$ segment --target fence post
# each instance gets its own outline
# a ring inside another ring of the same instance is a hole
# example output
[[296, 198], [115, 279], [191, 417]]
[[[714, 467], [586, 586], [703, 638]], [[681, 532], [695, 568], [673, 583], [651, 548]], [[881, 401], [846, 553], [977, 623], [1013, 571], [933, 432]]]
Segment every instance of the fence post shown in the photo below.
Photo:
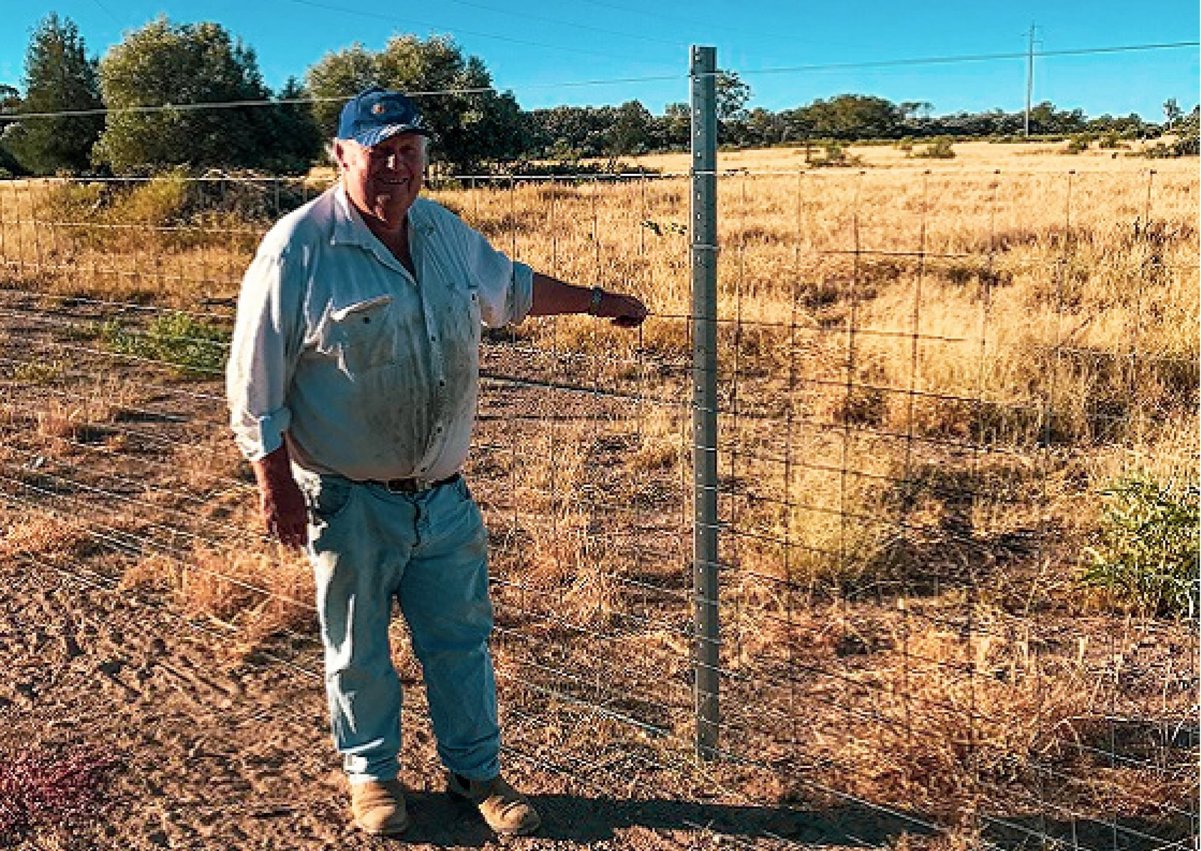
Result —
[[694, 669], [697, 755], [705, 759], [713, 756], [718, 743], [720, 718], [719, 705], [718, 510], [717, 487], [717, 303], [716, 122], [715, 47], [695, 46], [691, 47], [691, 258], [692, 274], [693, 398], [694, 554]]

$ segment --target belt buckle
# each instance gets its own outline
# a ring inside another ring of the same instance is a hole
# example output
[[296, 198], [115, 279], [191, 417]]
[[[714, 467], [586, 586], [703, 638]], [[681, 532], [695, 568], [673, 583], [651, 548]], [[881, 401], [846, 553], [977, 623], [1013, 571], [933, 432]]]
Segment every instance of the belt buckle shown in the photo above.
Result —
[[384, 482], [385, 489], [391, 493], [413, 494], [422, 492], [429, 489], [431, 483], [428, 479], [417, 478], [413, 478], [395, 479]]

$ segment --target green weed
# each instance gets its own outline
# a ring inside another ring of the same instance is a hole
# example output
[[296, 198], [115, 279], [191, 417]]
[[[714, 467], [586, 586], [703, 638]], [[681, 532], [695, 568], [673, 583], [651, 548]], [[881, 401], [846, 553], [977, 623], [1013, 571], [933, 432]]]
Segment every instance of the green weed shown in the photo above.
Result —
[[177, 374], [202, 377], [221, 373], [230, 337], [227, 331], [197, 320], [185, 313], [172, 312], [163, 314], [156, 318], [144, 330], [130, 330], [114, 319], [101, 325], [99, 335], [102, 343], [108, 350], [169, 365]]
[[1182, 488], [1162, 485], [1144, 473], [1135, 473], [1102, 492], [1105, 502], [1098, 544], [1086, 550], [1085, 584], [1106, 590], [1117, 601], [1148, 613], [1193, 617], [1197, 614], [1198, 564], [1200, 557], [1198, 531], [1201, 518], [1198, 501], [1201, 492], [1196, 485]]

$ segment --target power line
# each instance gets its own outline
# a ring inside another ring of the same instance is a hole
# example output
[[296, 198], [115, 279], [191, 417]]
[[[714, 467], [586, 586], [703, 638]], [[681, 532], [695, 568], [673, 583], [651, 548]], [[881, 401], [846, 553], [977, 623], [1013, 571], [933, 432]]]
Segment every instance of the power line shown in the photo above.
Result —
[[[801, 39], [792, 34], [777, 32], [767, 32], [734, 27], [722, 22], [721, 35], [733, 34], [788, 43], [794, 47], [799, 44], [816, 45], [827, 48], [851, 49], [851, 45], [843, 43], [834, 43], [827, 40]], [[635, 15], [672, 24], [676, 26], [694, 26], [698, 23], [697, 19], [687, 19], [680, 17], [658, 14], [645, 8], [638, 9], [599, 0], [579, 0], [587, 5], [631, 15]]]
[[[611, 52], [593, 51], [574, 46], [570, 47], [546, 43], [481, 31], [456, 28], [456, 32], [477, 37], [530, 47], [536, 47], [569, 53], [574, 55], [585, 54], [612, 59], [616, 56]], [[440, 26], [431, 22], [414, 19], [407, 16], [403, 19], [390, 15], [320, 2], [316, 0], [285, 0], [291, 3], [345, 14], [349, 14], [409, 26], [417, 24], [437, 30]], [[640, 61], [645, 57], [620, 57], [633, 61]]]
[[569, 27], [585, 31], [662, 44], [677, 47], [688, 47], [688, 43], [683, 41], [662, 39], [640, 33], [633, 33], [571, 22], [562, 19], [516, 11], [512, 8], [504, 9], [499, 7], [467, 0], [445, 0], [448, 2], [466, 7], [499, 13], [511, 17], [523, 18], [529, 20]]
[[[0, 112], [0, 119], [22, 120], [36, 118], [75, 117], [106, 115], [112, 113], [151, 113], [172, 110], [186, 111], [262, 107], [347, 101], [347, 97], [312, 97], [154, 105], [22, 113], [18, 112]], [[1028, 59], [1029, 51], [1014, 52], [907, 58], [858, 62], [813, 64], [738, 70], [740, 76], [764, 75], [914, 66], [958, 64], [1019, 59]], [[1044, 58], [1125, 53], [1178, 49], [1201, 46], [1199, 41], [1174, 42], [1038, 51], [1033, 53], [1034, 58]], [[686, 75], [679, 73], [553, 82], [522, 85], [521, 90], [557, 88], [570, 88], [662, 82], [685, 79]], [[412, 98], [498, 93], [514, 89], [492, 85], [406, 92]], [[287, 0], [308, 5], [320, 5], [311, 0]]]
[[[172, 111], [194, 111], [214, 109], [250, 108], [348, 101], [349, 97], [314, 97], [260, 100], [243, 100], [177, 104], [145, 105], [122, 107], [100, 108], [33, 113], [0, 113], [0, 118], [11, 118], [21, 120], [30, 118], [71, 117], [96, 116], [111, 114], [139, 114]], [[496, 92], [494, 87], [451, 89], [434, 92], [414, 92], [408, 94], [412, 97], [452, 94], [470, 94]]]
[[[813, 71], [844, 70], [897, 67], [931, 64], [952, 64], [1019, 59], [1027, 59], [1029, 51], [1012, 52], [922, 57], [856, 62], [816, 64], [755, 69], [737, 71], [741, 76], [809, 72]], [[1201, 46], [1199, 41], [1173, 42], [1037, 51], [1033, 54], [1037, 58], [1095, 55], [1175, 49]]]
[[98, 0], [92, 0], [93, 4], [110, 17], [113, 21], [119, 25], [123, 24], [122, 23], [121, 19], [116, 15], [106, 6]]

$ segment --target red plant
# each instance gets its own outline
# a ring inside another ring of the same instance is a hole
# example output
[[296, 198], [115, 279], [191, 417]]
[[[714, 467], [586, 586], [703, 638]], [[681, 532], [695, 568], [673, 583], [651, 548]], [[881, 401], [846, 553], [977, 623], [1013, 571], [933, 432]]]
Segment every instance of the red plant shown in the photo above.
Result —
[[40, 749], [10, 753], [0, 752], [0, 846], [17, 844], [35, 826], [62, 826], [99, 814], [107, 804], [103, 794], [120, 762], [116, 756], [102, 755], [90, 749], [75, 749], [56, 752]]

